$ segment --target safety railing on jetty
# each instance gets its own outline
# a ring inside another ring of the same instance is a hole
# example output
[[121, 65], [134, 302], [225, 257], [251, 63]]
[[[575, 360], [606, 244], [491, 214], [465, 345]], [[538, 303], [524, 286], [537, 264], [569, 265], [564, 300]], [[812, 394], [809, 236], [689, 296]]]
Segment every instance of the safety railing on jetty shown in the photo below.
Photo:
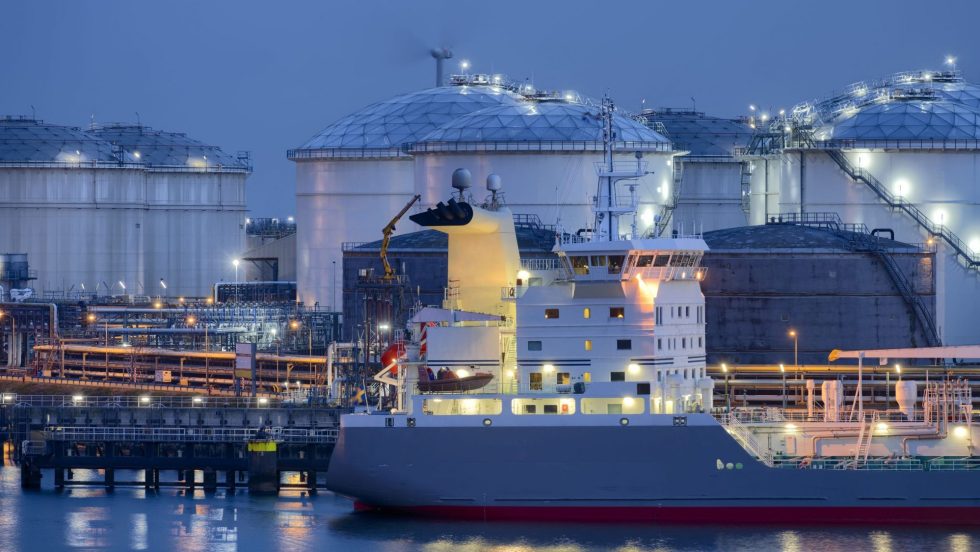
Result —
[[288, 443], [314, 443], [325, 444], [337, 442], [338, 428], [324, 428], [304, 429], [275, 427], [269, 428], [194, 428], [108, 427], [68, 426], [70, 427], [49, 427], [44, 431], [45, 438], [50, 441], [109, 442], [202, 442], [223, 443], [244, 442], [256, 439], [271, 439], [277, 442]]
[[4, 404], [13, 405], [18, 408], [42, 407], [47, 408], [213, 408], [272, 408], [306, 406], [306, 403], [298, 403], [289, 399], [261, 397], [173, 396], [169, 397], [151, 396], [103, 396], [73, 395], [22, 395], [4, 394], [0, 399]]

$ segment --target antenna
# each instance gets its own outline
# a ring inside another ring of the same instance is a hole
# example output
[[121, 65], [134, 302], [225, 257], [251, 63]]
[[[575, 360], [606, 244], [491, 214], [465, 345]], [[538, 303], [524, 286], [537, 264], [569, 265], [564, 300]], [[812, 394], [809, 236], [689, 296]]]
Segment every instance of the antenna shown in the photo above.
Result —
[[36, 121], [37, 120], [36, 115], [36, 110], [34, 104], [30, 105], [32, 112], [32, 120]]
[[447, 48], [435, 48], [430, 51], [430, 55], [436, 60], [436, 78], [435, 83], [436, 87], [440, 87], [444, 85], [444, 79], [443, 75], [444, 61], [453, 57], [453, 54], [451, 50]]
[[135, 113], [137, 122], [137, 126], [141, 129], [142, 129], [142, 126], [139, 112], [137, 110]]

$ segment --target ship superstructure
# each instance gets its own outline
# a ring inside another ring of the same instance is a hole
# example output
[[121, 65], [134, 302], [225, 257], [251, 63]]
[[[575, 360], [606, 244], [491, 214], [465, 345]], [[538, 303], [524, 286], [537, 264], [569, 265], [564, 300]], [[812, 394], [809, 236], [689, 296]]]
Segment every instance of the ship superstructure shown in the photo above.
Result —
[[[614, 164], [610, 146], [599, 164], [594, 226], [576, 233], [556, 232], [557, 263], [520, 264], [511, 213], [501, 204], [499, 179], [488, 181], [489, 198], [479, 207], [470, 200], [468, 172], [459, 169], [453, 177], [454, 197], [410, 219], [449, 235], [449, 278], [442, 306], [421, 309], [411, 318], [406, 341], [391, 346], [386, 369], [375, 378], [393, 387], [395, 400], [375, 405], [373, 411], [345, 416], [328, 473], [328, 486], [365, 507], [475, 518], [702, 521], [710, 519], [757, 522], [798, 521], [825, 522], [885, 521], [976, 522], [980, 508], [980, 467], [973, 455], [973, 412], [968, 386], [954, 382], [930, 382], [920, 402], [914, 382], [900, 382], [899, 412], [866, 411], [858, 395], [847, 405], [839, 381], [822, 382], [818, 401], [815, 383], [808, 386], [807, 410], [714, 408], [714, 383], [705, 373], [704, 299], [699, 284], [708, 275], [699, 263], [707, 245], [697, 236], [651, 238], [621, 229], [620, 218], [635, 216], [633, 181], [647, 170], [640, 159], [626, 167]], [[614, 107], [607, 101], [602, 108], [607, 147], [614, 140], [609, 122]], [[979, 351], [932, 351], [937, 356], [980, 356]]]

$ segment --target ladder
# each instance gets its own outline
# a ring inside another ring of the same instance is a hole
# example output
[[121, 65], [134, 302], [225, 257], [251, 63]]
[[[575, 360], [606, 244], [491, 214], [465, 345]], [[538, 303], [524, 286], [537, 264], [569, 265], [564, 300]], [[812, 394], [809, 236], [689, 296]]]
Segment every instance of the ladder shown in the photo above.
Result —
[[673, 212], [677, 205], [680, 195], [680, 191], [683, 180], [684, 163], [676, 158], [672, 162], [672, 176], [673, 178], [671, 194], [661, 207], [660, 211], [655, 222], [655, 226], [654, 237], [660, 237], [666, 229], [670, 222]]
[[854, 461], [854, 467], [857, 469], [866, 464], [875, 428], [879, 419], [877, 411], [873, 411], [870, 416], [866, 415], [861, 421], [861, 427], [858, 438]]
[[728, 431], [745, 450], [757, 458], [768, 467], [773, 467], [774, 461], [772, 451], [768, 448], [764, 448], [760, 445], [751, 432], [738, 418], [734, 412], [730, 412], [725, 415], [725, 426]]

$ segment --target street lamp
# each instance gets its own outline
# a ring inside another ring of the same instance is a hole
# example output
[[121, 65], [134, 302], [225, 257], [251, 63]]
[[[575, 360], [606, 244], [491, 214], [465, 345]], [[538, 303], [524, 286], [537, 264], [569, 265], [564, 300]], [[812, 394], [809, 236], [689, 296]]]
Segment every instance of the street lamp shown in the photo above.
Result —
[[234, 266], [235, 270], [235, 279], [236, 285], [239, 281], [238, 270], [240, 264], [240, 260], [236, 258], [232, 262]]
[[731, 399], [729, 391], [729, 378], [728, 367], [726, 363], [722, 363], [721, 365], [725, 378], [725, 384], [726, 406], [726, 413], [730, 413], [731, 409]]
[[786, 391], [787, 393], [786, 374], [785, 367], [782, 363], [779, 366], [781, 372], [782, 380], [782, 406], [784, 410], [787, 408], [787, 398]]
[[795, 329], [791, 329], [788, 333], [789, 337], [793, 338], [794, 344], [794, 365], [798, 373], [799, 372], [798, 351], [798, 334]]

